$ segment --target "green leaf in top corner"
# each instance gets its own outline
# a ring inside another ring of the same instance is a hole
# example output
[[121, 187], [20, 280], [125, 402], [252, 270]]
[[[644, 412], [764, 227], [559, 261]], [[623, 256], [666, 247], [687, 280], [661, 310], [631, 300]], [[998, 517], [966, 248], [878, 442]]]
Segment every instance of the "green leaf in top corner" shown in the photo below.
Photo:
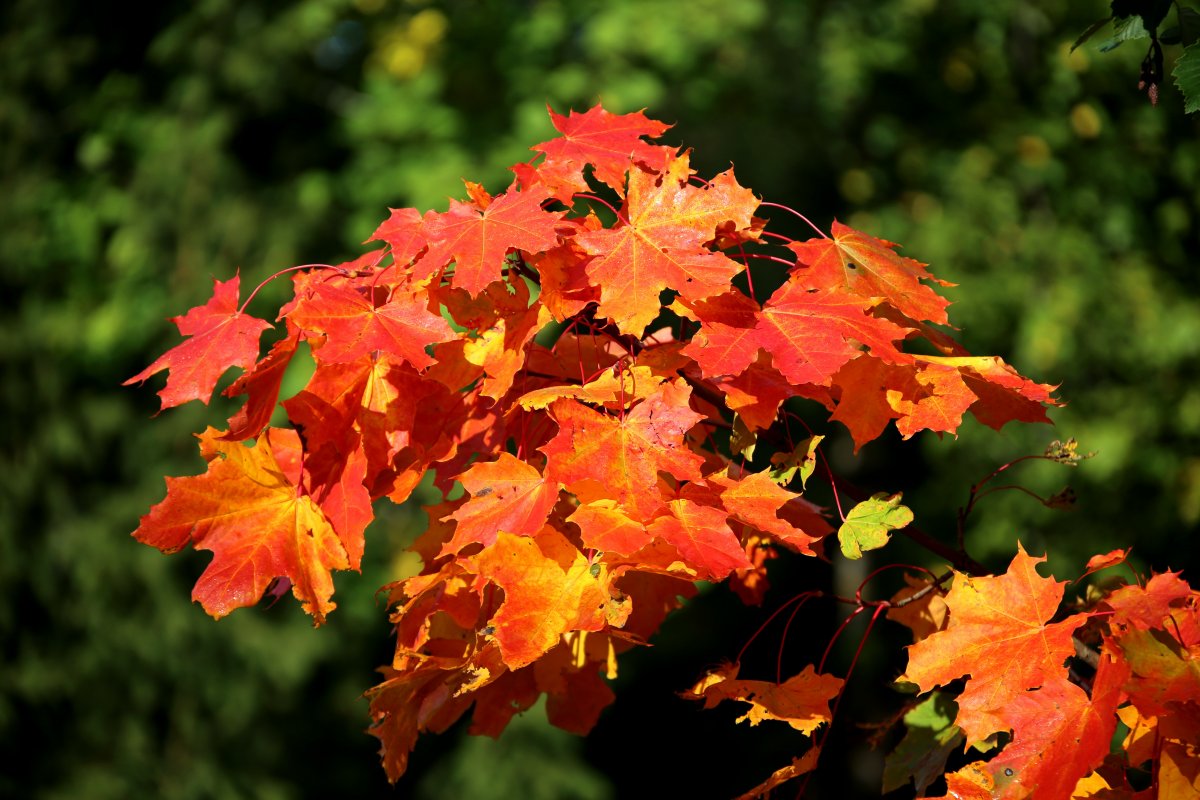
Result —
[[1185, 112], [1190, 113], [1200, 110], [1200, 43], [1196, 43], [1187, 47], [1177, 61], [1173, 71], [1176, 85], [1183, 95], [1185, 103]]
[[1134, 15], [1114, 20], [1114, 35], [1099, 48], [1101, 52], [1110, 52], [1126, 41], [1148, 37], [1149, 34], [1145, 27], [1141, 16]]
[[853, 507], [838, 530], [838, 536], [843, 555], [851, 559], [861, 559], [863, 552], [880, 548], [887, 544], [891, 531], [903, 528], [913, 521], [913, 514], [910, 509], [900, 503], [901, 493], [889, 496], [883, 493], [879, 493]]

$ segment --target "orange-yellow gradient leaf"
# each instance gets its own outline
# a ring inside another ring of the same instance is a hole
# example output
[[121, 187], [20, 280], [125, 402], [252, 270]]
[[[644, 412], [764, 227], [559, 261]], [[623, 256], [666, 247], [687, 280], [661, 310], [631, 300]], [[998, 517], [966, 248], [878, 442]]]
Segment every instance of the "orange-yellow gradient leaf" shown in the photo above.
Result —
[[250, 447], [220, 439], [220, 432], [210, 427], [200, 438], [202, 451], [209, 462], [208, 472], [198, 477], [167, 478], [168, 496], [145, 516], [133, 536], [166, 552], [175, 552], [190, 542], [196, 549], [212, 551], [213, 559], [196, 584], [192, 595], [213, 617], [221, 618], [235, 609], [257, 603], [273, 578], [288, 577], [294, 594], [319, 625], [334, 607], [331, 570], [349, 568], [346, 548], [317, 504], [297, 488], [299, 473], [282, 465], [299, 452], [299, 437], [292, 431], [270, 428]]
[[553, 528], [547, 527], [534, 537], [521, 537], [499, 532], [494, 544], [475, 556], [464, 559], [469, 569], [477, 574], [480, 582], [491, 582], [504, 590], [504, 602], [489, 623], [504, 660], [510, 669], [518, 669], [532, 663], [548, 651], [569, 631], [598, 631], [610, 624], [620, 627], [628, 613], [601, 582], [606, 573], [593, 574], [592, 565], [579, 549]]

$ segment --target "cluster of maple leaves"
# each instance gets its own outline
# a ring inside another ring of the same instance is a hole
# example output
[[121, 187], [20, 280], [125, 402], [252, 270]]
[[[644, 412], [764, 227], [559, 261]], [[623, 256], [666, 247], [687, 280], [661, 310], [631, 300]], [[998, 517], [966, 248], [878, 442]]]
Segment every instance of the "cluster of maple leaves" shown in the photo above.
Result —
[[[229, 366], [245, 370], [223, 393], [247, 398], [225, 428], [199, 434], [206, 474], [167, 480], [168, 496], [142, 519], [135, 538], [169, 553], [190, 545], [213, 554], [192, 595], [215, 618], [288, 587], [318, 625], [334, 607], [332, 571], [358, 569], [376, 500], [405, 501], [428, 472], [446, 500], [428, 509], [430, 526], [414, 545], [424, 570], [386, 587], [398, 642], [383, 681], [367, 693], [388, 776], [397, 780], [421, 731], [443, 731], [471, 708], [471, 732], [495, 735], [543, 694], [552, 724], [586, 733], [613, 697], [609, 686], [622, 652], [646, 642], [701, 581], [727, 582], [746, 602], [760, 602], [777, 547], [824, 558], [831, 518], [801, 495], [822, 437], [791, 442], [784, 403], [797, 396], [823, 405], [861, 447], [893, 422], [901, 434], [956, 431], [966, 411], [995, 429], [1010, 421], [1045, 421], [1053, 389], [1024, 378], [998, 358], [971, 356], [943, 332], [947, 304], [923, 264], [895, 253], [895, 246], [840, 224], [803, 243], [767, 230], [758, 199], [727, 171], [708, 181], [693, 175], [688, 152], [650, 142], [669, 128], [639, 113], [615, 115], [598, 106], [584, 113], [550, 114], [560, 136], [535, 147], [535, 159], [514, 167], [515, 183], [495, 197], [475, 183], [443, 213], [394, 210], [372, 237], [384, 245], [347, 264], [294, 269], [294, 297], [279, 310], [283, 333], [260, 359], [260, 336], [273, 325], [245, 314], [237, 278], [216, 283], [211, 301], [173, 320], [186, 339], [129, 382], [169, 369], [162, 406], [209, 399]], [[948, 777], [952, 798], [991, 782], [988, 795], [1065, 797], [1104, 759], [1118, 717], [1131, 727], [1128, 762], [1154, 761], [1157, 787], [1195, 748], [1200, 631], [1196, 595], [1173, 573], [1112, 592], [1089, 609], [1049, 625], [1063, 592], [1022, 551], [1004, 577], [961, 576], [914, 588], [888, 607], [917, 633], [905, 679], [926, 692], [969, 676], [938, 741], [975, 744], [1015, 731], [998, 757]], [[728, 698], [752, 704], [747, 720], [780, 719], [807, 735], [827, 722], [845, 681], [809, 667], [785, 682], [738, 680], [734, 664], [704, 677], [689, 693], [711, 705]], [[844, 557], [859, 558], [912, 519], [897, 497], [876, 496], [848, 510], [835, 531]], [[282, 377], [303, 342], [317, 364], [307, 387], [279, 403]], [[816, 765], [818, 746], [754, 790], [760, 794]], [[1063, 664], [1079, 646], [1094, 657], [1091, 678], [1070, 680]], [[754, 289], [750, 263], [769, 264], [779, 275], [768, 298]], [[922, 790], [940, 775], [943, 758], [902, 775]], [[948, 700], [943, 689], [905, 717], [909, 727]], [[269, 426], [281, 404], [288, 427]], [[1078, 631], [1098, 636], [1088, 650]]]

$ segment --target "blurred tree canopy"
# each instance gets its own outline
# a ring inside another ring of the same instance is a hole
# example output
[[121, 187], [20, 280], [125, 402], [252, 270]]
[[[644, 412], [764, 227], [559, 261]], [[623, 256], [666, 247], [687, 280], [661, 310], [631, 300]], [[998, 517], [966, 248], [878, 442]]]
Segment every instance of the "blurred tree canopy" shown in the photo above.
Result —
[[[903, 491], [924, 529], [948, 537], [969, 484], [1004, 462], [1070, 435], [1100, 454], [1071, 475], [1080, 505], [1071, 515], [1048, 511], [1015, 492], [994, 497], [973, 517], [966, 538], [978, 558], [1007, 564], [1014, 532], [1061, 577], [1077, 573], [1087, 555], [1130, 544], [1140, 567], [1195, 569], [1200, 494], [1200, 115], [1185, 116], [1177, 97], [1154, 109], [1136, 89], [1137, 48], [1105, 54], [1069, 46], [1107, 4], [912, 0], [831, 3], [772, 0], [509, 0], [338, 0], [165, 2], [151, 6], [11, 0], [0, 9], [0, 285], [8, 299], [0, 318], [4, 420], [0, 458], [0, 636], [0, 742], [23, 756], [0, 775], [0, 794], [51, 798], [392, 796], [376, 763], [360, 693], [391, 655], [385, 613], [371, 593], [403, 569], [397, 550], [426, 520], [416, 507], [382, 517], [369, 532], [364, 574], [338, 580], [339, 611], [317, 632], [291, 604], [243, 611], [216, 625], [187, 600], [199, 558], [164, 559], [127, 536], [163, 491], [162, 475], [195, 474], [200, 465], [188, 436], [231, 409], [189, 406], [152, 421], [154, 393], [118, 387], [176, 339], [165, 318], [204, 300], [212, 279], [241, 271], [251, 286], [285, 265], [351, 259], [391, 205], [443, 208], [467, 176], [499, 191], [511, 180], [506, 168], [551, 134], [544, 106], [638, 110], [675, 124], [675, 141], [695, 146], [701, 175], [735, 164], [740, 182], [827, 225], [835, 217], [893, 241], [960, 286], [950, 313], [972, 351], [999, 353], [1034, 379], [1062, 384], [1056, 429], [965, 430], [958, 439], [875, 442], [854, 459], [843, 436], [834, 465], [872, 490]], [[763, 737], [742, 742], [730, 719], [697, 722], [673, 695], [713, 660], [731, 656], [765, 613], [729, 619], [720, 600], [702, 596], [622, 678], [617, 701], [586, 746], [529, 716], [497, 743], [448, 734], [421, 745], [402, 789], [413, 797], [610, 797], [653, 788], [696, 796], [727, 796], [754, 784], [787, 757], [787, 746]], [[864, 797], [878, 792], [878, 756], [859, 747], [846, 753]], [[882, 663], [850, 690], [867, 708], [894, 671]], [[1018, 478], [1043, 496], [1061, 488], [1062, 470], [1030, 468]], [[767, 609], [791, 595], [781, 570]], [[662, 774], [651, 786], [635, 782], [638, 767]], [[828, 791], [851, 791], [836, 773]]]

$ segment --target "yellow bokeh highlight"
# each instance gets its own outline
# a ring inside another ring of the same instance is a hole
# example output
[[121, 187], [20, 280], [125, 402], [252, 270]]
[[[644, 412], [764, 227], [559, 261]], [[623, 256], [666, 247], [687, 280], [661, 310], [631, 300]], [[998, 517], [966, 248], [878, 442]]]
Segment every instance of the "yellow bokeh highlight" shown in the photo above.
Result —
[[1070, 113], [1070, 123], [1075, 134], [1081, 138], [1092, 139], [1098, 137], [1103, 127], [1101, 118], [1093, 106], [1087, 103], [1080, 103], [1073, 107]]
[[440, 10], [426, 9], [415, 14], [410, 18], [397, 24], [383, 36], [375, 55], [376, 61], [393, 76], [402, 79], [410, 79], [421, 73], [431, 59], [434, 49], [444, 38], [449, 27], [448, 19]]
[[1017, 141], [1017, 157], [1024, 164], [1031, 167], [1042, 167], [1048, 164], [1051, 159], [1051, 150], [1044, 138], [1034, 135], [1022, 135]]
[[385, 49], [383, 53], [383, 63], [388, 72], [399, 78], [411, 78], [420, 73], [426, 62], [425, 51], [405, 41], [398, 41]]
[[414, 15], [409, 21], [407, 27], [407, 37], [409, 42], [414, 45], [427, 47], [438, 43], [443, 39], [448, 28], [448, 21], [445, 15], [436, 9], [426, 9]]
[[839, 179], [838, 184], [839, 190], [843, 197], [852, 203], [860, 204], [865, 202], [873, 196], [875, 189], [874, 182], [869, 173], [861, 169], [852, 168], [843, 173]]

